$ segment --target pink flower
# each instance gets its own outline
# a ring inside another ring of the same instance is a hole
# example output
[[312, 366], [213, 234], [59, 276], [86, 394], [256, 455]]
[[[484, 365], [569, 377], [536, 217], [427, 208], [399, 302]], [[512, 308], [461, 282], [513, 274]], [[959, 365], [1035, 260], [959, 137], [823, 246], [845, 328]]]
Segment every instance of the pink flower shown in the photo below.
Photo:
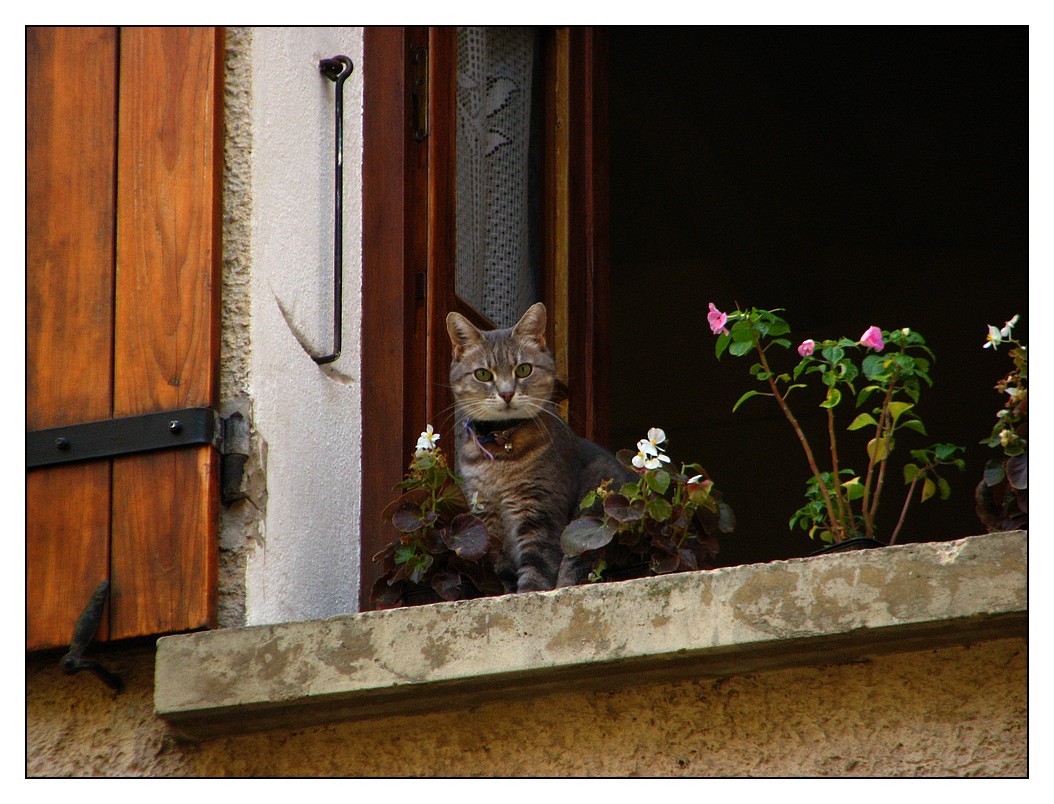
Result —
[[712, 333], [716, 335], [724, 334], [728, 336], [729, 332], [725, 326], [728, 318], [726, 314], [718, 310], [712, 302], [709, 305], [709, 310], [707, 317]]
[[884, 343], [881, 332], [876, 326], [870, 326], [863, 334], [860, 339], [859, 343], [863, 345], [874, 349], [880, 352], [884, 347]]
[[811, 339], [807, 339], [799, 345], [797, 350], [800, 356], [804, 358], [813, 354], [815, 346], [815, 341]]

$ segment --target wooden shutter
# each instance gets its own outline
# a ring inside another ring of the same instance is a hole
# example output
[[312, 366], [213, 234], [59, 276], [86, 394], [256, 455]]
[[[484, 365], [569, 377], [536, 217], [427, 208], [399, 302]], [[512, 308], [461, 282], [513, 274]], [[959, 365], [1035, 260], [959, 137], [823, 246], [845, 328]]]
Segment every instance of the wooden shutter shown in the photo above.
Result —
[[[33, 430], [187, 407], [216, 406], [218, 393], [222, 35], [213, 28], [40, 28], [27, 31], [27, 430]], [[77, 618], [101, 579], [111, 581], [110, 608], [98, 638], [115, 639], [214, 626], [216, 599], [219, 455], [208, 445], [30, 470], [27, 474], [27, 650], [68, 645]]]

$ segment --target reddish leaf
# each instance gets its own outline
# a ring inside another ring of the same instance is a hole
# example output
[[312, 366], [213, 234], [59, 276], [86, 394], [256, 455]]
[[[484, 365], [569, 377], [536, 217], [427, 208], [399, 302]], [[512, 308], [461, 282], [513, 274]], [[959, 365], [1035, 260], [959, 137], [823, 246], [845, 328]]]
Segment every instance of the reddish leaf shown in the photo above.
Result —
[[696, 556], [690, 549], [684, 548], [680, 548], [678, 551], [679, 565], [682, 570], [697, 570], [699, 567]]
[[383, 511], [381, 516], [382, 522], [387, 522], [391, 520], [395, 511], [405, 505], [410, 504], [419, 507], [430, 499], [430, 494], [427, 490], [418, 488], [406, 492], [388, 504]]
[[479, 561], [486, 555], [489, 542], [489, 533], [482, 520], [471, 514], [460, 514], [454, 518], [449, 529], [443, 531], [443, 539], [447, 546], [459, 556], [472, 561]]
[[642, 500], [636, 500], [631, 503], [629, 499], [620, 494], [611, 494], [604, 501], [604, 513], [618, 522], [623, 523], [637, 521], [644, 517], [644, 504]]
[[1028, 464], [1027, 453], [1009, 458], [1006, 462], [1006, 472], [1009, 483], [1014, 489], [1018, 490], [1027, 489], [1028, 483]]
[[605, 521], [600, 520], [594, 517], [582, 517], [571, 522], [564, 530], [561, 536], [561, 544], [565, 554], [570, 557], [575, 557], [589, 550], [597, 549], [604, 546], [610, 542], [615, 533], [615, 527]]
[[653, 572], [657, 574], [664, 574], [672, 572], [678, 569], [679, 563], [677, 555], [666, 555], [656, 554], [651, 557], [650, 566]]
[[455, 571], [447, 570], [435, 574], [431, 580], [431, 586], [443, 601], [452, 601], [462, 599], [464, 595], [462, 588], [461, 577], [459, 573]]
[[423, 527], [433, 524], [437, 518], [435, 513], [431, 511], [422, 512], [419, 506], [412, 503], [407, 503], [394, 510], [391, 519], [392, 523], [400, 532], [411, 533]]

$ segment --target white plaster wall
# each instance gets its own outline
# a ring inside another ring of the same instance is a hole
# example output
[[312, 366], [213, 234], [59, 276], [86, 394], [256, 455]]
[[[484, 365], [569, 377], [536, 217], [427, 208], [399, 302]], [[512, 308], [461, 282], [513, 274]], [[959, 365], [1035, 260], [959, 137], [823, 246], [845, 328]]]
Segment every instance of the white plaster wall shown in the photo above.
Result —
[[[255, 624], [319, 618], [357, 610], [359, 565], [359, 509], [361, 426], [360, 382], [361, 266], [362, 28], [343, 27], [261, 28], [252, 33], [252, 175], [253, 201], [251, 249], [252, 345], [250, 384], [256, 430], [266, 444], [267, 505], [261, 534], [246, 561], [246, 623]], [[338, 362], [319, 368], [298, 340], [297, 334], [318, 355], [332, 349], [333, 140], [335, 84], [319, 74], [319, 60], [341, 54], [351, 57], [355, 69], [344, 85], [344, 251], [343, 352]]]

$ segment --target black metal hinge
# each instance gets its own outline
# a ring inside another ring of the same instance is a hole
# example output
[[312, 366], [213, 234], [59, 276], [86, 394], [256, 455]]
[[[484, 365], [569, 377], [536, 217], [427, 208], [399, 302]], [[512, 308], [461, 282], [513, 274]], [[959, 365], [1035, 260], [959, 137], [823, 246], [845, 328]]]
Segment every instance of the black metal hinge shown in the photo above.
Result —
[[417, 142], [426, 139], [429, 133], [429, 108], [428, 101], [429, 97], [428, 50], [426, 46], [412, 48], [410, 55], [411, 80], [410, 95], [411, 107], [410, 111], [411, 117], [410, 126], [412, 135]]
[[76, 462], [113, 458], [127, 455], [188, 446], [210, 445], [220, 451], [223, 458], [222, 472], [223, 480], [222, 496], [224, 503], [245, 497], [240, 490], [242, 472], [249, 453], [249, 423], [243, 412], [235, 412], [225, 418], [210, 407], [194, 407], [26, 432], [26, 468], [30, 469]]

